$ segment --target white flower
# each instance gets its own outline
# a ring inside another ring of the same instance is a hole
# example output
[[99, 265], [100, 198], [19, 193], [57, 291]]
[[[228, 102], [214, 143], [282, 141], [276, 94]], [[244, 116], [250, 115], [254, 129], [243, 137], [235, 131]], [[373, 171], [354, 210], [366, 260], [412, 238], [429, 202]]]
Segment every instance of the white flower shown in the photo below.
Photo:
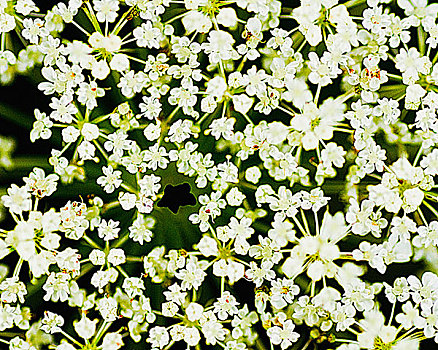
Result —
[[258, 287], [262, 284], [265, 279], [267, 280], [271, 280], [275, 278], [275, 272], [270, 269], [273, 267], [273, 263], [270, 261], [266, 261], [262, 262], [261, 266], [259, 268], [257, 265], [254, 261], [250, 261], [250, 269], [247, 270], [245, 274], [247, 278], [254, 282], [256, 286], [257, 287]]
[[222, 341], [226, 338], [224, 337], [229, 333], [228, 329], [225, 329], [222, 324], [218, 322], [212, 311], [210, 311], [205, 313], [200, 322], [202, 328], [202, 332], [206, 339], [206, 345], [215, 345], [218, 341]]
[[195, 346], [200, 343], [201, 338], [200, 333], [198, 329], [194, 327], [186, 327], [184, 331], [184, 341], [190, 346]]
[[164, 170], [169, 162], [170, 161], [166, 158], [168, 155], [165, 148], [156, 143], [148, 149], [144, 151], [144, 161], [147, 161], [146, 166], [151, 169], [156, 171], [158, 166], [159, 167]]
[[236, 111], [244, 115], [248, 113], [248, 112], [251, 108], [254, 102], [254, 99], [249, 97], [245, 94], [241, 94], [237, 95], [233, 95], [232, 99], [233, 101], [233, 105]]
[[196, 93], [198, 92], [199, 88], [193, 84], [192, 80], [188, 80], [183, 83], [181, 87], [176, 87], [170, 90], [169, 103], [172, 105], [177, 105], [183, 108], [183, 112], [190, 115], [193, 110], [193, 106], [195, 106], [197, 101]]
[[92, 321], [85, 316], [83, 315], [80, 321], [74, 322], [74, 327], [77, 334], [82, 338], [86, 340], [90, 339], [95, 334], [96, 330], [96, 325], [98, 321], [98, 319], [96, 319]]
[[165, 347], [169, 342], [170, 338], [168, 333], [165, 327], [157, 326], [150, 329], [149, 333], [149, 337], [145, 340], [149, 343], [151, 343], [152, 348], [157, 348], [161, 349]]
[[115, 189], [116, 188], [120, 187], [123, 181], [120, 178], [122, 174], [122, 172], [118, 170], [114, 170], [112, 166], [108, 165], [107, 167], [102, 167], [102, 171], [104, 174], [104, 176], [100, 176], [97, 180], [97, 184], [98, 184], [104, 187], [104, 191], [108, 193], [112, 193]]
[[[36, 108], [34, 112], [36, 121], [33, 123], [33, 127], [30, 134], [30, 139], [33, 143], [34, 142], [39, 138], [45, 139], [49, 139], [51, 137], [52, 133], [51, 129], [50, 129], [53, 125], [53, 123], [49, 118], [44, 112], [42, 113], [37, 109]], [[1, 75], [1, 70], [0, 73]]]
[[299, 7], [295, 8], [292, 14], [293, 18], [299, 23], [299, 29], [305, 37], [311, 46], [317, 46], [322, 40], [321, 30], [318, 26], [312, 23], [318, 18], [321, 7], [321, 2], [305, 2]]
[[119, 248], [113, 248], [112, 250], [111, 248], [107, 258], [108, 262], [114, 266], [116, 266], [125, 263], [126, 259], [125, 253], [124, 253], [123, 249]]
[[298, 295], [300, 290], [298, 286], [293, 283], [293, 281], [286, 278], [281, 279], [283, 280], [278, 279], [271, 282], [272, 284], [270, 300], [271, 304], [277, 309], [281, 309], [285, 307], [293, 302], [295, 296]]
[[237, 187], [233, 187], [226, 195], [226, 200], [229, 205], [234, 206], [240, 206], [246, 197]]
[[273, 228], [268, 231], [268, 236], [281, 247], [286, 246], [289, 241], [295, 241], [295, 230], [293, 230], [293, 225], [283, 217], [277, 214], [274, 216], [274, 220], [271, 224]]
[[44, 26], [44, 21], [38, 18], [34, 19], [29, 18], [25, 18], [22, 23], [24, 28], [21, 32], [22, 36], [26, 39], [28, 39], [30, 43], [34, 44], [38, 44], [39, 42], [39, 38], [43, 38], [48, 36], [49, 35], [49, 31]]
[[129, 278], [125, 278], [122, 287], [125, 291], [131, 300], [137, 296], [143, 295], [142, 294], [144, 289], [145, 289], [143, 281], [139, 278], [135, 277], [127, 277]]
[[67, 248], [60, 252], [56, 255], [55, 260], [60, 270], [65, 271], [73, 272], [73, 275], [79, 275], [80, 271], [80, 261], [79, 263], [80, 255], [77, 249], [73, 249], [69, 247], [67, 247]]
[[94, 109], [97, 105], [96, 97], [101, 97], [105, 95], [105, 89], [98, 87], [96, 82], [92, 81], [90, 84], [83, 82], [80, 83], [77, 92], [78, 97], [78, 101], [83, 104], [90, 110]]
[[384, 167], [384, 160], [386, 160], [385, 150], [383, 149], [373, 141], [365, 148], [359, 152], [357, 160], [358, 165], [362, 166], [363, 171], [366, 173], [371, 173], [375, 171], [382, 172]]
[[198, 320], [202, 317], [204, 309], [204, 307], [197, 303], [193, 302], [189, 304], [186, 309], [186, 314], [189, 321], [194, 322]]
[[133, 32], [134, 37], [136, 38], [137, 44], [139, 47], [160, 48], [159, 41], [162, 37], [161, 31], [157, 28], [154, 28], [151, 21], [147, 21], [140, 26], [135, 28]]
[[4, 12], [1, 12], [0, 15], [0, 31], [5, 33], [13, 30], [16, 26], [16, 24], [14, 16], [11, 15]]
[[118, 226], [119, 225], [119, 221], [114, 221], [110, 218], [108, 222], [104, 219], [102, 219], [102, 220], [98, 227], [98, 236], [106, 241], [108, 241], [117, 238], [119, 233], [120, 229]]
[[118, 318], [117, 313], [117, 309], [118, 305], [116, 299], [115, 299], [111, 297], [104, 297], [100, 299], [99, 299], [97, 303], [97, 308], [106, 322], [112, 322], [114, 321]]
[[201, 0], [184, 0], [185, 7], [189, 10], [197, 10], [199, 5], [204, 1]]
[[139, 212], [148, 214], [148, 213], [152, 212], [154, 203], [152, 199], [147, 197], [145, 194], [140, 193], [138, 200], [136, 202], [136, 207]]
[[438, 150], [434, 149], [433, 151], [426, 156], [421, 160], [420, 164], [422, 168], [425, 168], [424, 173], [427, 175], [434, 175], [438, 174]]
[[105, 261], [105, 253], [102, 251], [98, 249], [94, 249], [90, 252], [89, 257], [89, 258], [92, 264], [95, 265], [100, 266], [104, 265]]
[[124, 54], [119, 53], [114, 55], [113, 56], [110, 62], [110, 68], [121, 73], [128, 71], [130, 68], [129, 60], [128, 57]]
[[20, 311], [8, 304], [2, 304], [0, 307], [0, 317], [1, 315], [0, 322], [0, 330], [3, 331], [14, 326], [14, 320], [17, 316], [16, 311]]
[[110, 69], [108, 65], [105, 60], [95, 60], [92, 62], [91, 75], [95, 78], [100, 80], [104, 80], [110, 73]]
[[118, 199], [121, 206], [124, 210], [129, 210], [135, 207], [137, 198], [138, 197], [134, 194], [126, 192], [127, 193], [119, 192], [119, 196]]
[[100, 293], [102, 293], [104, 288], [110, 281], [111, 276], [109, 271], [107, 270], [105, 271], [97, 271], [92, 275], [90, 283], [97, 288]]
[[374, 115], [383, 117], [384, 121], [391, 124], [396, 122], [401, 113], [398, 107], [398, 102], [394, 100], [385, 98], [381, 99], [377, 99], [378, 105], [374, 107], [373, 111]]
[[230, 259], [220, 259], [213, 264], [213, 275], [220, 277], [228, 277], [230, 285], [244, 277], [245, 269], [244, 265], [238, 262], [234, 261]]
[[376, 310], [370, 310], [363, 313], [365, 318], [359, 322], [363, 326], [364, 332], [358, 335], [358, 343], [361, 348], [369, 349], [373, 348], [375, 342], [380, 340], [381, 343], [391, 343], [396, 339], [397, 330], [394, 326], [384, 325], [385, 320], [383, 315], [380, 311]]
[[418, 229], [418, 236], [415, 236], [413, 240], [413, 244], [418, 247], [424, 247], [426, 248], [432, 244], [434, 245], [438, 245], [438, 222], [436, 221], [432, 221], [426, 226], [420, 226]]
[[98, 32], [94, 32], [89, 38], [89, 42], [91, 46], [96, 49], [102, 49], [110, 53], [114, 53], [118, 51], [121, 47], [122, 43], [122, 39], [118, 36], [112, 33], [106, 36], [104, 36], [100, 33]]
[[346, 221], [352, 225], [352, 233], [360, 235], [365, 235], [371, 232], [376, 236], [380, 236], [381, 229], [387, 226], [387, 219], [381, 218], [381, 214], [375, 214], [373, 211], [375, 204], [372, 200], [366, 200], [362, 201], [360, 208], [357, 202], [353, 198], [349, 201], [351, 205], [346, 216]]
[[70, 1], [67, 7], [64, 3], [60, 3], [55, 6], [54, 11], [55, 14], [61, 16], [63, 20], [67, 23], [68, 23], [72, 22], [73, 18], [77, 13], [81, 5], [80, 1]]
[[404, 208], [406, 212], [411, 212], [417, 210], [417, 209], [421, 204], [422, 203], [424, 198], [424, 194], [422, 190], [418, 188], [411, 188], [413, 189], [408, 189], [403, 192], [403, 199], [405, 206], [405, 208]]
[[85, 140], [81, 142], [77, 149], [79, 156], [81, 160], [93, 160], [95, 155], [96, 148], [95, 147], [91, 142]]
[[1, 197], [3, 205], [10, 210], [11, 213], [21, 214], [23, 210], [24, 211], [30, 211], [32, 203], [30, 194], [27, 186], [19, 187], [13, 183], [9, 189], [8, 187], [7, 194]]
[[148, 96], [143, 96], [143, 102], [139, 104], [139, 107], [142, 113], [141, 112], [140, 116], [144, 116], [148, 119], [152, 120], [157, 118], [159, 115], [162, 109], [161, 107], [162, 105], [159, 99], [153, 96], [147, 97]]
[[18, 300], [20, 303], [24, 303], [24, 297], [27, 293], [26, 287], [23, 282], [19, 281], [18, 277], [11, 277], [6, 279], [0, 283], [1, 299], [4, 303], [16, 303]]
[[400, 70], [403, 74], [403, 84], [413, 84], [419, 80], [419, 72], [425, 75], [428, 74], [432, 66], [432, 64], [427, 56], [420, 57], [420, 53], [418, 52], [416, 48], [412, 47], [407, 51], [404, 49], [400, 49], [400, 53], [395, 57], [396, 61], [396, 68]]
[[98, 21], [100, 22], [104, 22], [106, 21], [111, 23], [115, 21], [117, 17], [117, 12], [119, 8], [119, 1], [117, 0], [93, 0], [93, 4], [96, 11], [96, 16]]
[[364, 282], [360, 282], [344, 285], [345, 292], [342, 301], [348, 305], [352, 304], [358, 311], [369, 311], [373, 308], [374, 304], [374, 299], [378, 289], [368, 285]]
[[17, 336], [10, 340], [9, 345], [9, 350], [36, 350], [36, 349], [32, 344], [31, 346], [30, 341], [27, 341], [23, 339], [18, 336]]
[[134, 96], [134, 94], [140, 92], [143, 88], [148, 82], [148, 79], [145, 73], [140, 71], [136, 73], [132, 70], [130, 70], [120, 78], [120, 81], [117, 86], [121, 89], [122, 94], [126, 97], [130, 98]]
[[124, 344], [123, 342], [122, 335], [119, 333], [106, 333], [103, 339], [102, 344], [102, 350], [117, 350], [121, 348]]
[[401, 239], [399, 240], [408, 240], [410, 239], [410, 235], [411, 231], [413, 233], [417, 231], [417, 228], [415, 222], [407, 216], [402, 217], [404, 218], [396, 217], [395, 216], [391, 222], [392, 229], [391, 227], [391, 234], [395, 235]]
[[75, 127], [71, 125], [68, 126], [61, 131], [62, 135], [63, 141], [67, 143], [71, 143], [76, 141], [80, 135], [80, 131]]
[[234, 134], [234, 124], [236, 120], [233, 118], [219, 118], [221, 119], [216, 119], [212, 121], [212, 122], [207, 130], [211, 131], [212, 137], [213, 135], [217, 141], [221, 136], [226, 140], [231, 140]]
[[139, 184], [141, 193], [146, 196], [155, 196], [158, 192], [161, 187], [160, 181], [161, 177], [152, 174], [150, 175], [146, 175], [137, 183]]
[[309, 103], [305, 104], [302, 113], [297, 115], [291, 120], [291, 127], [302, 134], [301, 142], [305, 150], [317, 149], [319, 140], [327, 140], [333, 137], [334, 126], [344, 118], [342, 112], [343, 106], [332, 100], [328, 100], [319, 108], [313, 103]]
[[224, 26], [229, 28], [233, 28], [237, 25], [237, 21], [238, 19], [236, 13], [234, 9], [230, 7], [224, 7], [219, 10], [219, 12], [216, 17], [218, 23]]
[[428, 6], [428, 1], [420, 0], [410, 0], [412, 1], [404, 0], [398, 0], [397, 2], [400, 7], [404, 10], [406, 15], [409, 16], [408, 19], [414, 27], [419, 27], [420, 23], [426, 26], [429, 19], [431, 18], [435, 18], [438, 12], [438, 7], [434, 4], [429, 4]]
[[73, 119], [73, 115], [79, 112], [72, 102], [73, 98], [70, 94], [63, 94], [60, 99], [56, 98], [57, 97], [52, 97], [52, 101], [49, 105], [53, 110], [50, 115], [50, 118], [63, 123], [67, 123], [67, 124], [71, 123]]
[[218, 30], [214, 30], [209, 32], [208, 42], [202, 44], [201, 46], [202, 48], [208, 56], [211, 63], [216, 64], [221, 60], [237, 59], [238, 55], [237, 52], [234, 50], [233, 45], [235, 41], [231, 34], [227, 32]]
[[398, 314], [395, 316], [395, 320], [405, 329], [407, 330], [413, 327], [414, 326], [419, 328], [423, 328], [424, 326], [425, 321], [419, 314], [419, 309], [414, 307], [410, 301], [406, 302], [402, 306], [403, 313]]
[[23, 178], [24, 182], [26, 183], [26, 187], [31, 194], [39, 198], [43, 198], [44, 197], [49, 196], [55, 192], [57, 187], [57, 183], [59, 176], [55, 174], [51, 174], [46, 177], [44, 170], [40, 168], [34, 168], [32, 173], [30, 173], [28, 177]]
[[336, 78], [338, 74], [342, 72], [339, 68], [337, 64], [332, 60], [330, 52], [324, 52], [324, 53], [320, 60], [318, 56], [315, 52], [310, 52], [308, 56], [309, 56], [309, 60], [308, 65], [311, 70], [311, 72], [308, 77], [310, 82], [314, 84], [318, 84], [322, 86], [325, 86], [331, 83], [333, 78]]
[[62, 331], [61, 330], [60, 326], [63, 326], [64, 322], [64, 321], [63, 317], [54, 313], [49, 311], [45, 311], [44, 316], [42, 320], [42, 324], [41, 329], [45, 332], [51, 334]]
[[218, 319], [221, 320], [225, 320], [230, 316], [237, 314], [238, 310], [236, 306], [240, 304], [236, 301], [236, 298], [232, 295], [231, 295], [229, 291], [225, 291], [220, 298], [216, 299], [218, 300], [213, 304], [214, 308], [213, 312], [214, 312], [218, 315]]
[[339, 168], [341, 168], [345, 161], [344, 155], [345, 156], [347, 152], [341, 147], [343, 146], [337, 146], [337, 144], [333, 142], [330, 143], [328, 143], [326, 147], [321, 151], [321, 156], [322, 160], [326, 166], [331, 166], [332, 164]]
[[170, 317], [176, 316], [175, 315], [179, 309], [178, 305], [172, 302], [164, 302], [161, 307], [163, 316]]
[[204, 235], [196, 246], [196, 247], [205, 257], [212, 256], [217, 256], [219, 251], [218, 250], [217, 242], [212, 238], [208, 236]]
[[[362, 88], [369, 91], [364, 91], [363, 97], [364, 101], [366, 96], [371, 96], [370, 91], [377, 91], [380, 87], [380, 85], [388, 81], [388, 77], [386, 71], [380, 69], [379, 66], [380, 57], [376, 55], [371, 55], [363, 59], [364, 67], [360, 75], [360, 84]], [[368, 103], [370, 99], [373, 100], [373, 98], [367, 98]]]
[[418, 109], [419, 106], [421, 102], [421, 98], [425, 96], [426, 94], [426, 90], [422, 88], [419, 84], [411, 84], [413, 85], [409, 85], [406, 89], [405, 106], [406, 109], [414, 110]]
[[70, 284], [71, 276], [67, 273], [59, 272], [57, 273], [51, 272], [44, 285], [43, 284], [43, 288], [46, 292], [45, 296], [43, 297], [45, 301], [51, 300], [55, 302], [59, 300], [62, 302], [67, 300], [70, 294]]
[[398, 277], [394, 282], [394, 286], [392, 287], [386, 283], [384, 281], [385, 289], [385, 294], [388, 299], [391, 303], [395, 303], [397, 301], [404, 302], [408, 299], [410, 295], [409, 292], [410, 292], [407, 280], [405, 277]]
[[153, 235], [152, 231], [149, 229], [152, 229], [154, 225], [155, 221], [152, 217], [146, 218], [142, 215], [139, 215], [129, 228], [130, 233], [129, 237], [135, 241], [142, 245], [144, 241], [150, 242]]
[[192, 133], [191, 129], [193, 124], [190, 120], [182, 120], [180, 119], [171, 125], [168, 132], [169, 140], [170, 142], [174, 142], [181, 143], [190, 137]]
[[254, 167], [247, 168], [245, 172], [245, 179], [250, 182], [254, 184], [257, 184], [262, 174], [260, 168], [256, 166], [252, 166]]
[[33, 11], [35, 12], [39, 12], [38, 6], [37, 8], [35, 4], [32, 0], [18, 0], [15, 6], [15, 10], [19, 13], [24, 15], [27, 16]]
[[162, 131], [160, 125], [151, 123], [144, 129], [144, 133], [143, 131], [145, 138], [149, 141], [155, 141], [159, 139]]
[[299, 337], [298, 333], [293, 331], [295, 326], [291, 320], [286, 318], [286, 315], [283, 313], [279, 313], [278, 317], [278, 321], [282, 326], [275, 326], [268, 328], [267, 333], [273, 345], [280, 345], [282, 349], [289, 348], [293, 343], [297, 341]]
[[199, 263], [196, 258], [191, 258], [187, 261], [185, 269], [180, 269], [175, 275], [178, 279], [182, 280], [181, 286], [183, 290], [189, 290], [193, 288], [197, 290], [201, 285], [204, 279], [207, 274], [204, 271], [199, 265]]
[[218, 176], [226, 182], [237, 183], [238, 183], [238, 170], [237, 166], [232, 163], [228, 160], [227, 162], [221, 163], [217, 165]]
[[378, 35], [387, 34], [388, 28], [390, 24], [390, 16], [383, 12], [383, 6], [375, 6], [370, 8], [365, 9], [363, 12], [364, 19], [362, 23], [364, 27], [369, 30], [373, 33]]
[[182, 19], [182, 23], [188, 35], [192, 34], [196, 30], [202, 33], [208, 33], [212, 26], [212, 22], [209, 16], [199, 11], [191, 10], [193, 11], [188, 11], [186, 15]]

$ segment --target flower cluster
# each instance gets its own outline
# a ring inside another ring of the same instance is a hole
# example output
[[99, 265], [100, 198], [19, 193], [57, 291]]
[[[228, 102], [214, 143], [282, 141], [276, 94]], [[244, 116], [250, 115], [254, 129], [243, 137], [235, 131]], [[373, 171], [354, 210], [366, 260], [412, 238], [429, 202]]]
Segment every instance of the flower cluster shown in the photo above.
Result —
[[10, 350], [81, 350], [154, 349], [270, 349], [416, 350], [438, 342], [438, 175], [438, 5], [424, 0], [303, 0], [299, 2], [274, 0], [64, 0], [52, 5], [38, 0], [0, 0], [0, 83], [13, 85], [17, 73], [31, 77], [35, 90], [47, 99], [34, 109], [29, 141], [53, 146], [44, 163], [20, 162], [13, 154], [16, 140], [0, 135], [0, 174], [24, 168], [28, 173], [1, 191], [0, 268], [0, 342]]

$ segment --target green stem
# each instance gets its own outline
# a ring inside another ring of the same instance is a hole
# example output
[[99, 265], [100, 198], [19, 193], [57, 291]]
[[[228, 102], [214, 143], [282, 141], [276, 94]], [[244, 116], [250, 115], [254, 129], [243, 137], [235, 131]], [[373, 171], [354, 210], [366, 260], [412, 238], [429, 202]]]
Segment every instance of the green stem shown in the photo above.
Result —
[[391, 311], [390, 317], [388, 322], [388, 326], [390, 326], [391, 325], [395, 310], [396, 300], [395, 301], [393, 304]]
[[21, 270], [22, 265], [24, 261], [21, 257], [20, 258], [16, 266], [15, 267], [13, 274], [13, 277], [19, 277], [19, 274]]
[[248, 117], [246, 113], [242, 115], [244, 116], [244, 117], [248, 122], [249, 124], [254, 125], [253, 121]]
[[321, 89], [321, 84], [318, 84], [316, 93], [314, 99], [314, 104], [317, 105], [318, 103], [320, 93]]
[[6, 33], [4, 32], [2, 32], [1, 37], [1, 45], [0, 50], [3, 52], [5, 49]]
[[312, 339], [309, 339], [305, 344], [303, 348], [302, 349], [302, 350], [306, 350], [311, 343], [312, 341]]
[[84, 346], [78, 341], [72, 337], [72, 336], [65, 332], [64, 332], [61, 328], [60, 333], [63, 335], [72, 342], [81, 348]]
[[129, 232], [126, 232], [112, 247], [112, 248], [116, 248], [122, 246], [129, 238]]
[[423, 144], [421, 144], [419, 149], [417, 153], [413, 163], [413, 167], [415, 167], [418, 162], [419, 159], [422, 153], [423, 149]]
[[98, 331], [92, 342], [93, 345], [97, 345], [97, 344], [103, 335], [110, 326], [111, 324], [111, 322], [103, 321], [103, 322], [100, 326]]
[[419, 25], [417, 29], [418, 39], [419, 50], [421, 55], [423, 56], [425, 53], [425, 41], [424, 32], [422, 26], [423, 25]]
[[92, 24], [94, 29], [98, 32], [103, 35], [102, 31], [96, 17], [94, 13], [94, 11], [89, 1], [85, 2], [85, 3], [87, 7], [84, 7], [83, 9], [88, 18]]
[[106, 160], [109, 164], [110, 160], [109, 157], [107, 153], [96, 139], [92, 140], [93, 143], [96, 147]]
[[426, 200], [423, 200], [423, 202], [426, 206], [436, 217], [437, 219], [438, 217], [438, 213], [436, 209], [431, 206], [433, 205], [429, 204]]
[[116, 266], [117, 270], [126, 278], [129, 278], [129, 276], [124, 269], [120, 266]]
[[89, 237], [88, 236], [84, 234], [83, 237], [83, 238], [88, 244], [94, 248], [101, 250], [103, 249], [95, 242]]

